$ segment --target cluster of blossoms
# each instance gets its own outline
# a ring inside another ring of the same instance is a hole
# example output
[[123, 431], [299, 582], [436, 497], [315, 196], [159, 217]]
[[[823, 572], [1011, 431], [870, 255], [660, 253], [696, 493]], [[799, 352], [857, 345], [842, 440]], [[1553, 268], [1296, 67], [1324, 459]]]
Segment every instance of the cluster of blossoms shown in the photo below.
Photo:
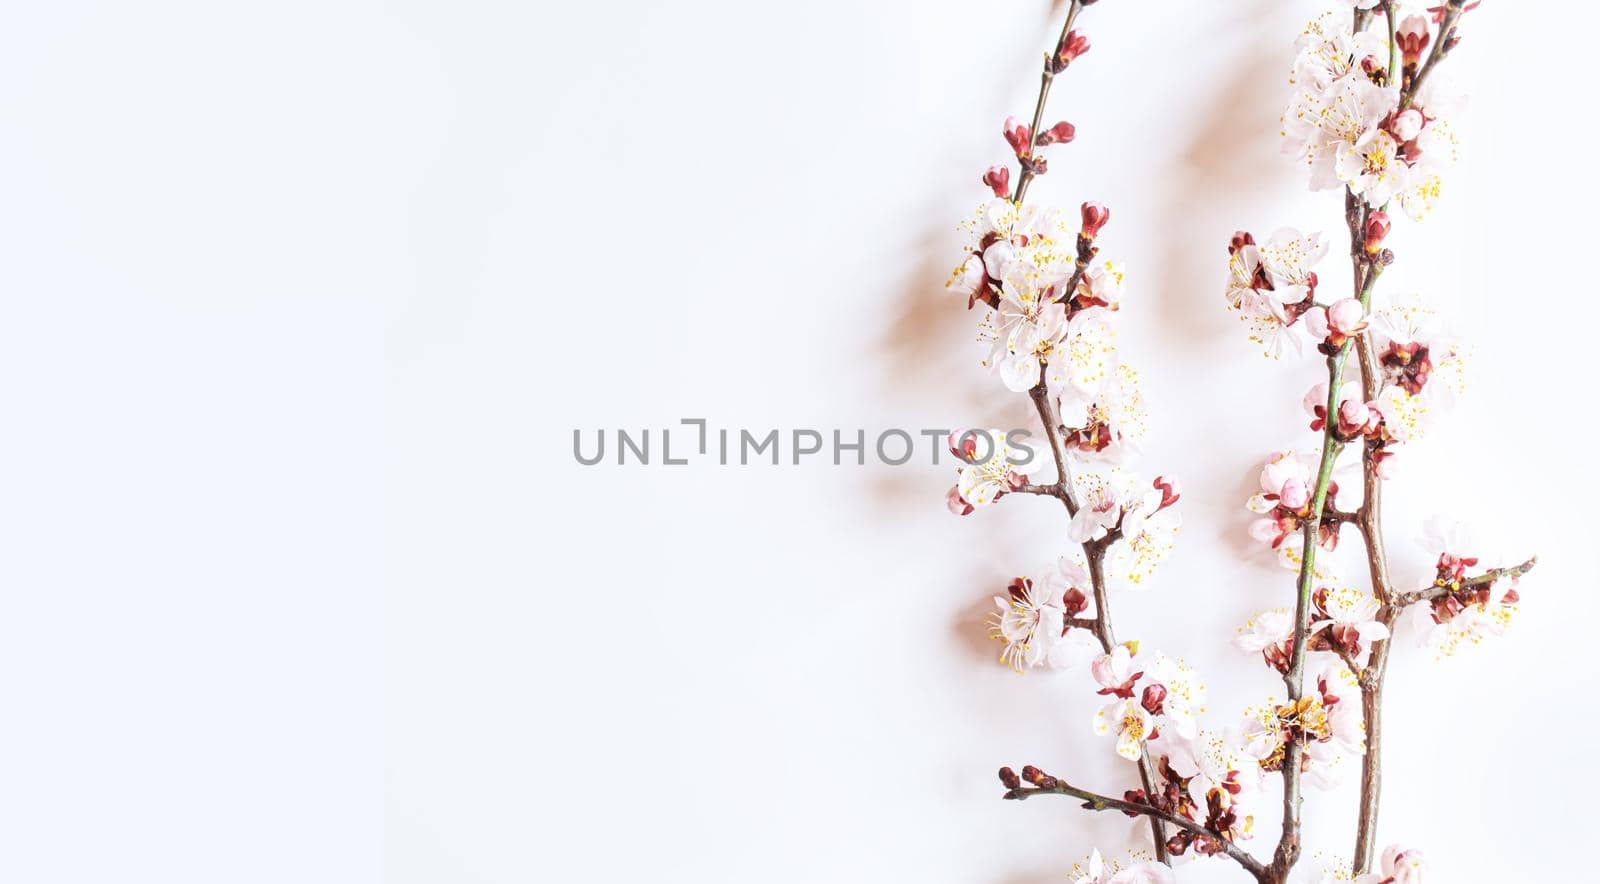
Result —
[[1086, 660], [1094, 652], [1093, 640], [1083, 629], [1073, 632], [1073, 620], [1090, 608], [1090, 579], [1084, 569], [1071, 559], [1063, 555], [1052, 570], [1038, 579], [1019, 577], [1008, 583], [1006, 595], [993, 598], [997, 610], [989, 616], [990, 635], [1002, 643], [1001, 660], [1019, 673], [1030, 667], [1069, 668]]
[[1094, 714], [1094, 731], [1099, 735], [1116, 734], [1116, 754], [1133, 761], [1140, 760], [1146, 742], [1153, 743], [1161, 739], [1163, 725], [1170, 733], [1188, 741], [1198, 735], [1197, 713], [1202, 712], [1206, 688], [1192, 668], [1159, 653], [1147, 656], [1139, 655], [1137, 643], [1123, 643], [1096, 659], [1091, 668], [1094, 679], [1100, 686], [1099, 694], [1110, 700]]
[[[1456, 145], [1448, 120], [1460, 103], [1433, 68], [1461, 40], [1455, 25], [1476, 3], [1448, 0], [1427, 14], [1400, 10], [1398, 0], [1343, 0], [1355, 27], [1335, 27], [1330, 14], [1313, 22], [1300, 37], [1282, 129], [1283, 149], [1307, 165], [1312, 190], [1343, 188], [1353, 281], [1348, 295], [1331, 296], [1319, 273], [1331, 247], [1324, 235], [1285, 227], [1263, 241], [1241, 229], [1228, 242], [1227, 303], [1270, 357], [1315, 353], [1326, 372], [1302, 399], [1316, 443], [1270, 453], [1260, 469], [1247, 533], [1297, 575], [1293, 603], [1257, 613], [1232, 637], [1235, 648], [1262, 661], [1288, 691], [1251, 707], [1228, 728], [1206, 726], [1206, 684], [1181, 660], [1112, 636], [1109, 589], [1144, 584], [1172, 550], [1179, 527], [1177, 483], [1163, 476], [1149, 482], [1126, 470], [1147, 427], [1138, 375], [1118, 357], [1115, 321], [1124, 303], [1125, 275], [1119, 264], [1101, 259], [1098, 241], [1111, 212], [1091, 201], [1074, 213], [1023, 203], [1029, 183], [1049, 168], [1040, 148], [1071, 142], [1079, 133], [1070, 123], [1040, 125], [1050, 82], [1089, 47], [1071, 23], [1088, 0], [1071, 0], [1063, 35], [1045, 61], [1043, 86], [1031, 124], [1009, 117], [1001, 129], [1020, 170], [1014, 192], [1010, 167], [994, 165], [982, 177], [993, 195], [964, 226], [968, 246], [946, 287], [982, 309], [983, 363], [1009, 391], [1028, 394], [1043, 424], [1040, 446], [991, 430], [953, 434], [950, 446], [962, 463], [946, 501], [952, 512], [966, 516], [1011, 494], [1055, 498], [1065, 506], [1072, 549], [1042, 575], [1014, 578], [994, 600], [988, 627], [1010, 669], [1068, 668], [1086, 660], [1100, 698], [1091, 726], [1117, 756], [1137, 766], [1140, 785], [1115, 798], [1085, 791], [1032, 766], [999, 770], [1008, 800], [1055, 793], [1149, 821], [1155, 857], [1118, 865], [1095, 853], [1071, 873], [1076, 884], [1150, 884], [1173, 881], [1172, 856], [1226, 856], [1263, 884], [1303, 881], [1416, 884], [1426, 868], [1421, 852], [1395, 844], [1374, 858], [1380, 718], [1375, 717], [1398, 617], [1410, 611], [1426, 645], [1442, 656], [1505, 630], [1519, 603], [1517, 584], [1534, 560], [1512, 568], [1480, 568], [1478, 547], [1453, 523], [1431, 522], [1423, 539], [1434, 559], [1431, 583], [1408, 592], [1387, 577], [1379, 489], [1396, 475], [1397, 455], [1431, 428], [1462, 391], [1465, 350], [1436, 313], [1412, 298], [1379, 293], [1375, 283], [1396, 258], [1388, 242], [1400, 212], [1416, 221], [1433, 206]], [[1330, 789], [1359, 766], [1363, 786], [1355, 860], [1307, 879], [1301, 871], [1300, 781]], [[1269, 862], [1245, 851], [1266, 785], [1276, 779], [1283, 789], [1281, 834]], [[1342, 579], [1338, 560], [1356, 546], [1365, 553], [1370, 588]], [[1047, 460], [1057, 467], [1053, 483], [1034, 478]], [[1340, 547], [1346, 529], [1360, 533], [1361, 542]]]
[[[1117, 390], [1115, 332], [1110, 320], [1121, 304], [1125, 277], [1120, 265], [1099, 259], [1094, 239], [1109, 219], [1109, 210], [1097, 204], [1084, 203], [1077, 226], [1060, 209], [1020, 205], [1001, 197], [982, 205], [967, 226], [970, 252], [946, 286], [967, 297], [969, 306], [986, 305], [978, 336], [990, 346], [984, 364], [996, 372], [1008, 390], [1027, 392], [1043, 380], [1050, 392], [1083, 409]], [[1121, 404], [1107, 404], [1107, 411], [1123, 411]]]
[[[1290, 450], [1270, 454], [1259, 475], [1260, 491], [1246, 502], [1246, 507], [1260, 517], [1250, 523], [1248, 530], [1251, 537], [1279, 553], [1279, 558], [1285, 567], [1298, 570], [1299, 563], [1293, 541], [1300, 536], [1302, 526], [1312, 519], [1310, 507], [1318, 469], [1318, 456], [1315, 452], [1301, 453]], [[1337, 486], [1335, 482], [1329, 486], [1323, 515], [1317, 520], [1318, 544], [1326, 550], [1336, 549], [1339, 537], [1339, 523], [1326, 514], [1334, 507]]]
[[1299, 699], [1282, 703], [1274, 701], [1247, 711], [1243, 736], [1245, 753], [1256, 759], [1262, 772], [1281, 772], [1290, 743], [1298, 743], [1302, 750], [1299, 755], [1301, 772], [1322, 789], [1338, 786], [1343, 759], [1348, 754], [1362, 754], [1365, 746], [1365, 733], [1355, 677], [1336, 661], [1326, 665], [1308, 679], [1308, 692]]
[[966, 515], [981, 507], [993, 503], [1009, 492], [1024, 488], [1028, 483], [1028, 476], [1039, 469], [1043, 462], [1037, 451], [1025, 442], [998, 429], [984, 430], [958, 430], [951, 433], [949, 439], [950, 452], [963, 464], [958, 469], [958, 481], [946, 495], [947, 507], [956, 515]]
[[1455, 158], [1455, 140], [1448, 121], [1461, 107], [1461, 97], [1440, 76], [1430, 78], [1416, 91], [1402, 93], [1402, 84], [1416, 74], [1433, 39], [1426, 14], [1408, 14], [1398, 19], [1393, 52], [1402, 66], [1398, 73], [1390, 66], [1391, 49], [1386, 32], [1374, 27], [1355, 33], [1335, 25], [1331, 12], [1310, 24], [1300, 38], [1291, 77], [1292, 96], [1282, 118], [1284, 152], [1301, 160], [1308, 167], [1313, 190], [1345, 188], [1373, 208], [1381, 208], [1396, 198], [1411, 217], [1420, 218], [1433, 207], [1441, 188], [1441, 173]]
[[1480, 567], [1478, 557], [1467, 552], [1478, 547], [1465, 524], [1436, 516], [1425, 527], [1419, 544], [1436, 558], [1436, 573], [1432, 584], [1422, 591], [1427, 603], [1415, 606], [1414, 620], [1419, 625], [1419, 643], [1441, 657], [1453, 654], [1464, 645], [1476, 644], [1489, 637], [1503, 635], [1517, 611], [1520, 598], [1517, 587], [1521, 575], [1519, 569], [1494, 571]]
[[[1517, 580], [1533, 563], [1499, 570], [1479, 569], [1474, 546], [1452, 523], [1431, 522], [1424, 539], [1437, 564], [1431, 585], [1408, 593], [1391, 583], [1382, 542], [1378, 490], [1396, 475], [1396, 455], [1430, 429], [1463, 390], [1465, 350], [1437, 313], [1412, 296], [1387, 298], [1375, 284], [1396, 258], [1389, 245], [1394, 201], [1415, 221], [1432, 206], [1455, 145], [1447, 120], [1459, 103], [1432, 68], [1460, 39], [1454, 25], [1469, 6], [1448, 0], [1429, 16], [1405, 13], [1388, 0], [1353, 0], [1355, 28], [1335, 28], [1327, 15], [1305, 29], [1291, 76], [1293, 96], [1283, 119], [1283, 148], [1309, 166], [1312, 190], [1343, 188], [1354, 278], [1349, 296], [1324, 297], [1318, 273], [1329, 249], [1323, 235], [1285, 228], [1261, 243], [1247, 231], [1235, 232], [1228, 245], [1227, 303], [1271, 357], [1314, 350], [1326, 367], [1325, 381], [1312, 385], [1302, 401], [1318, 446], [1270, 453], [1259, 473], [1260, 491], [1247, 500], [1249, 534], [1297, 574], [1295, 607], [1264, 610], [1238, 630], [1233, 644], [1283, 677], [1291, 695], [1248, 710], [1242, 744], [1263, 774], [1274, 773], [1288, 780], [1304, 778], [1327, 789], [1337, 783], [1349, 757], [1359, 757], [1364, 783], [1375, 783], [1379, 760], [1368, 750], [1369, 707], [1381, 692], [1394, 624], [1408, 608], [1420, 627], [1421, 642], [1440, 656], [1504, 631], [1518, 604]], [[1364, 789], [1354, 872], [1348, 864], [1325, 879], [1376, 884], [1421, 880], [1421, 853], [1392, 846], [1369, 873], [1377, 789]], [[1361, 533], [1372, 589], [1357, 588], [1338, 576], [1339, 539], [1346, 528]], [[1288, 815], [1275, 860], [1292, 864], [1298, 853]], [[1340, 475], [1364, 490], [1358, 509], [1340, 508]], [[1359, 474], [1340, 461], [1345, 454], [1359, 454]]]
[[[1083, 203], [1075, 219], [1059, 209], [1018, 203], [1011, 195], [1009, 170], [997, 165], [983, 176], [995, 195], [963, 226], [968, 236], [967, 254], [948, 280], [947, 288], [967, 298], [967, 307], [984, 306], [978, 337], [988, 345], [983, 364], [997, 374], [1006, 389], [1048, 399], [1052, 413], [1047, 420], [1062, 454], [1102, 472], [1076, 471], [1065, 480], [1080, 503], [1070, 531], [1074, 543], [1104, 543], [1108, 574], [1118, 583], [1141, 584], [1170, 552], [1181, 520], [1171, 507], [1178, 497], [1175, 482], [1162, 477], [1150, 483], [1120, 469], [1135, 453], [1148, 423], [1137, 372], [1118, 358], [1113, 320], [1122, 303], [1126, 275], [1119, 264], [1100, 258], [1096, 239], [1110, 218], [1110, 210], [1096, 203]], [[998, 442], [981, 450], [968, 438], [952, 437], [951, 450], [964, 462], [946, 500], [951, 511], [964, 516], [1030, 485], [1030, 477], [1047, 458], [1006, 440], [998, 431], [988, 431]], [[1068, 123], [1057, 124], [1033, 139], [1030, 128], [1009, 117], [1002, 130], [1028, 177], [1048, 168], [1037, 148], [1070, 141], [1077, 131]], [[1087, 49], [1087, 39], [1071, 31], [1064, 40], [1074, 48], [1052, 56], [1060, 70]]]

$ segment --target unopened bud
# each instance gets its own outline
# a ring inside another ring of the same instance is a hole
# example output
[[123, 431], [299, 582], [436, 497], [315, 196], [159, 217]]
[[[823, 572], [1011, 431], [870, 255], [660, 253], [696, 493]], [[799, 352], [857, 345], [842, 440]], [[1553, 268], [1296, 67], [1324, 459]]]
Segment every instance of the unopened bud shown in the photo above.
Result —
[[1252, 234], [1246, 231], [1241, 230], [1235, 232], [1230, 240], [1229, 253], [1231, 255], [1235, 254], [1247, 246], [1256, 244]]
[[1284, 483], [1279, 492], [1279, 500], [1280, 504], [1292, 510], [1298, 510], [1306, 506], [1310, 501], [1311, 495], [1310, 490], [1303, 481], [1297, 478], [1291, 478]]
[[1041, 133], [1036, 141], [1036, 145], [1063, 144], [1071, 142], [1075, 137], [1075, 127], [1070, 122], [1061, 121]]
[[1430, 41], [1428, 19], [1421, 15], [1410, 15], [1401, 21], [1396, 31], [1395, 39], [1406, 65], [1413, 66], [1419, 62], [1425, 49]]
[[1082, 226], [1080, 232], [1082, 236], [1092, 240], [1109, 220], [1110, 216], [1110, 209], [1103, 205], [1095, 202], [1085, 202], [1081, 208]]
[[1079, 34], [1075, 29], [1067, 33], [1059, 45], [1056, 58], [1059, 65], [1062, 69], [1090, 49], [1090, 42], [1086, 35]]
[[1425, 123], [1425, 119], [1420, 111], [1414, 108], [1410, 108], [1395, 116], [1391, 128], [1396, 140], [1402, 143], [1409, 142], [1418, 137]]
[[1352, 399], [1343, 401], [1339, 406], [1338, 417], [1340, 435], [1348, 439], [1364, 433], [1373, 414], [1367, 405], [1357, 400]]
[[1374, 210], [1369, 214], [1364, 227], [1364, 248], [1368, 255], [1377, 255], [1382, 248], [1382, 244], [1389, 233], [1392, 225], [1389, 216], [1381, 210]]
[[1001, 767], [998, 773], [1000, 781], [1009, 789], [1015, 789], [1020, 788], [1022, 781], [1014, 770], [1008, 767]]
[[[1065, 616], [1074, 617], [1088, 608], [1087, 596], [1079, 589], [1075, 587], [1065, 591], [1062, 600]], [[1070, 624], [1062, 631], [1065, 635], [1066, 628], [1070, 628]]]
[[996, 165], [990, 167], [983, 176], [983, 183], [989, 187], [997, 198], [1009, 198], [1011, 193], [1009, 167], [1002, 165]]
[[1334, 303], [1327, 311], [1327, 322], [1330, 330], [1344, 337], [1352, 336], [1365, 328], [1365, 310], [1360, 301], [1354, 298], [1346, 298]]
[[1005, 139], [1019, 158], [1027, 156], [1031, 151], [1031, 128], [1023, 124], [1014, 116], [1007, 116], [1003, 126], [1003, 134]]
[[1164, 700], [1167, 694], [1166, 688], [1159, 684], [1151, 684], [1144, 689], [1141, 700], [1141, 706], [1152, 715], [1162, 714], [1164, 707]]

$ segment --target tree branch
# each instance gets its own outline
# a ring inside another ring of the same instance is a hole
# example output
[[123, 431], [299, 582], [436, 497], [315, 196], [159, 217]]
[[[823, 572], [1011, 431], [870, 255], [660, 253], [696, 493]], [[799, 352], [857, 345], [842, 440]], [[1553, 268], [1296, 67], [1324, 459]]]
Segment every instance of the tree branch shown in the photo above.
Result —
[[1268, 868], [1228, 839], [1194, 821], [1178, 815], [1160, 810], [1150, 805], [1131, 802], [1102, 795], [1075, 787], [1061, 780], [1050, 778], [1039, 788], [1019, 788], [1008, 791], [1004, 797], [1010, 800], [1023, 800], [1038, 795], [1052, 794], [1072, 796], [1085, 801], [1083, 808], [1099, 812], [1113, 810], [1132, 815], [1140, 815], [1169, 824], [1220, 843], [1228, 855], [1259, 880], [1264, 880]]
[[[1053, 497], [1061, 501], [1071, 519], [1078, 511], [1057, 405], [1045, 384], [1042, 370], [1040, 381], [1028, 392], [1042, 423], [1057, 471], [1056, 482], [1046, 485], [1028, 483], [1015, 490], [1023, 493]], [[1056, 72], [1057, 56], [1065, 45], [1084, 0], [1071, 0], [1053, 55], [1046, 58], [1026, 151], [1027, 161], [1022, 161], [1014, 202], [1020, 206], [1035, 175], [1033, 171], [1034, 155], [1048, 97]], [[1113, 531], [1108, 537], [1082, 545], [1089, 567], [1095, 606], [1095, 617], [1091, 620], [1076, 617], [1070, 624], [1091, 630], [1107, 654], [1115, 644], [1103, 571], [1103, 557], [1106, 546], [1120, 535]], [[1064, 289], [1068, 296], [1075, 290], [1085, 271], [1092, 253], [1092, 243], [1080, 236], [1075, 268]], [[1169, 863], [1164, 823], [1159, 819], [1151, 816], [1151, 831], [1155, 855], [1162, 863]], [[1142, 753], [1138, 765], [1142, 785], [1149, 795], [1153, 780], [1148, 754]]]
[[[1024, 199], [1030, 183], [1035, 176], [1030, 166], [1042, 122], [1044, 110], [1055, 75], [1052, 57], [1046, 59], [1041, 78], [1041, 85], [1032, 120], [1027, 155], [1030, 161], [1020, 163], [1020, 173], [1014, 201], [1019, 207]], [[1065, 21], [1056, 45], [1057, 53], [1065, 42], [1078, 14], [1082, 8], [1082, 0], [1071, 0]]]
[[1436, 584], [1423, 590], [1399, 594], [1396, 598], [1395, 605], [1396, 609], [1402, 609], [1412, 604], [1431, 601], [1446, 595], [1491, 584], [1502, 578], [1518, 578], [1532, 570], [1537, 565], [1537, 555], [1516, 566], [1498, 569], [1461, 581], [1457, 584]]

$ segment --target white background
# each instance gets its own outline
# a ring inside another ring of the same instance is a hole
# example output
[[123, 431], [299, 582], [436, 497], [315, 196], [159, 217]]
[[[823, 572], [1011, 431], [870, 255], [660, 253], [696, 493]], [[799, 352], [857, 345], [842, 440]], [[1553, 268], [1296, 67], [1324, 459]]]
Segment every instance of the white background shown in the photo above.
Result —
[[[1058, 802], [1001, 803], [995, 768], [1032, 762], [1109, 792], [1131, 781], [1087, 724], [1095, 702], [1086, 672], [1010, 674], [980, 623], [989, 595], [1063, 551], [1062, 514], [1046, 500], [1016, 499], [964, 520], [943, 511], [949, 467], [870, 466], [578, 466], [572, 429], [659, 428], [699, 416], [722, 428], [1012, 426], [1028, 410], [977, 366], [970, 315], [940, 290], [986, 165], [1005, 160], [999, 120], [1027, 112], [1060, 13], [1042, 0], [761, 3], [89, 2], [7, 3], [0, 39], [0, 594], [0, 878], [17, 882], [1056, 881], [1094, 845], [1118, 852], [1132, 827]], [[1542, 555], [1512, 636], [1440, 665], [1408, 649], [1392, 665], [1384, 835], [1425, 847], [1447, 881], [1534, 880], [1564, 865], [1587, 834], [1594, 556], [1588, 362], [1594, 335], [1589, 115], [1562, 84], [1587, 72], [1595, 13], [1574, 5], [1555, 18], [1488, 2], [1450, 66], [1474, 92], [1452, 190], [1426, 225], [1397, 222], [1387, 290], [1421, 289], [1455, 314], [1475, 343], [1474, 383], [1458, 416], [1409, 458], [1390, 495], [1390, 540], [1402, 575], [1425, 564], [1410, 542], [1425, 515], [1444, 509], [1477, 521], [1505, 556]], [[1120, 632], [1184, 657], [1210, 676], [1212, 721], [1226, 723], [1278, 685], [1224, 642], [1247, 614], [1287, 600], [1290, 582], [1243, 540], [1250, 477], [1267, 450], [1311, 442], [1298, 401], [1319, 372], [1314, 360], [1263, 361], [1222, 307], [1225, 242], [1236, 227], [1340, 230], [1339, 197], [1312, 193], [1275, 148], [1292, 42], [1313, 4], [1103, 0], [1080, 19], [1095, 48], [1060, 81], [1050, 114], [1080, 127], [1032, 196], [1071, 207], [1091, 197], [1114, 207], [1102, 244], [1131, 271], [1121, 347], [1143, 371], [1155, 419], [1144, 468], [1184, 479], [1182, 543], [1153, 587], [1114, 598]], [[1311, 793], [1312, 848], [1349, 855], [1355, 797]], [[1237, 880], [1221, 865], [1185, 879]]]

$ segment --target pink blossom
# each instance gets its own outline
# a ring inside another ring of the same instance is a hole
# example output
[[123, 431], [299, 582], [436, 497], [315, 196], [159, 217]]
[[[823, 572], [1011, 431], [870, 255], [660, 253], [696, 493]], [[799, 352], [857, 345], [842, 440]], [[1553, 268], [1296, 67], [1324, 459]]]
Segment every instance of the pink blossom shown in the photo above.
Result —
[[952, 486], [948, 491], [946, 497], [947, 507], [952, 514], [962, 516], [971, 514], [975, 508], [961, 496], [958, 486]]

